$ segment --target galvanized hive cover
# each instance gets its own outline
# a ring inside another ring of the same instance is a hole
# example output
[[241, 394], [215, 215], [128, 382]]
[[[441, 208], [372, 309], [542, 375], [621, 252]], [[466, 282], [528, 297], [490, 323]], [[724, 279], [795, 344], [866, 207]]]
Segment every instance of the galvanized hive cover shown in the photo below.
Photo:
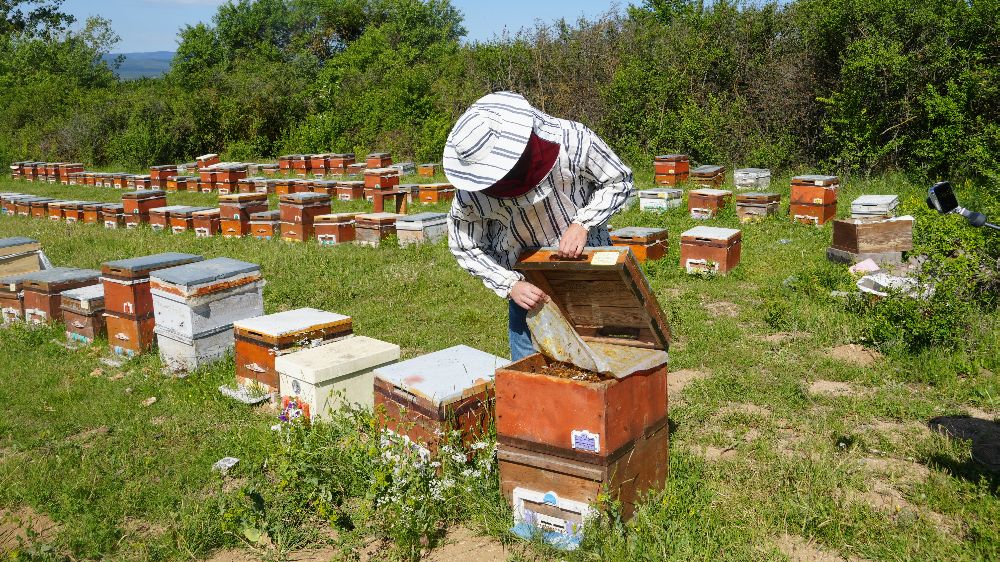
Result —
[[160, 190], [138, 190], [135, 191], [123, 193], [123, 198], [136, 199], [144, 199], [160, 197], [165, 197], [167, 192]]
[[491, 383], [494, 378], [496, 370], [510, 364], [509, 360], [463, 345], [457, 346], [377, 369], [375, 373], [377, 377], [395, 386], [437, 405], [446, 404], [462, 398], [466, 391]]
[[205, 259], [201, 256], [191, 254], [170, 252], [103, 263], [102, 269], [106, 274], [129, 275], [141, 275], [157, 269], [163, 269], [201, 261]]
[[25, 237], [11, 237], [9, 238], [4, 238], [0, 239], [0, 248], [7, 248], [17, 246], [32, 244], [38, 244], [39, 241]]
[[259, 273], [261, 269], [259, 265], [224, 257], [204, 261], [156, 271], [149, 276], [154, 280], [186, 289], [194, 287]]
[[656, 227], [625, 227], [611, 231], [609, 235], [613, 238], [646, 239], [653, 237], [660, 238], [667, 233], [667, 229]]
[[98, 300], [103, 301], [105, 293], [103, 284], [97, 284], [83, 287], [62, 292], [61, 295], [64, 299], [68, 299], [88, 304]]
[[645, 189], [638, 192], [640, 198], [679, 199], [682, 195], [683, 191], [681, 189], [667, 188], [655, 188], [651, 189]]
[[732, 229], [719, 227], [701, 226], [697, 226], [683, 233], [681, 237], [688, 237], [701, 238], [715, 240], [728, 240], [741, 233], [739, 229]]
[[426, 212], [410, 215], [400, 216], [397, 220], [397, 226], [401, 226], [405, 223], [411, 223], [415, 226], [419, 225], [424, 226], [441, 223], [447, 221], [447, 215], [443, 213]]
[[336, 324], [351, 320], [351, 316], [310, 308], [302, 308], [269, 315], [260, 316], [234, 322], [234, 327], [241, 330], [254, 332], [277, 338]]

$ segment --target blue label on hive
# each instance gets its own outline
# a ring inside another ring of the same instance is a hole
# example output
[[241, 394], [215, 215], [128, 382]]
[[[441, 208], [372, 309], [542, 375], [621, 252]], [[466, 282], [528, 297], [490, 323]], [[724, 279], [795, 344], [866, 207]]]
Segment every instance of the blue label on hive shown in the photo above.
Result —
[[586, 430], [575, 430], [571, 432], [572, 448], [575, 449], [596, 453], [600, 451], [600, 439], [599, 434], [593, 433]]

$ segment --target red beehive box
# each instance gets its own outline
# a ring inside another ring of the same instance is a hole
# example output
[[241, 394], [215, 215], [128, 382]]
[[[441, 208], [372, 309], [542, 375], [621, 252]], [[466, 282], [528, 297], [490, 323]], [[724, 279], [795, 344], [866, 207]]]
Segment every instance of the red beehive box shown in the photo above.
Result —
[[292, 161], [292, 169], [295, 174], [302, 176], [306, 175], [311, 169], [311, 155], [294, 155]]
[[197, 167], [200, 171], [200, 169], [220, 163], [219, 154], [207, 154], [200, 156], [196, 159], [197, 163]]
[[373, 169], [366, 169], [364, 172], [364, 187], [370, 189], [390, 189], [398, 185], [400, 181], [399, 171], [392, 168], [377, 168]]
[[90, 344], [97, 338], [105, 335], [104, 304], [103, 285], [100, 283], [66, 291], [61, 294], [61, 307], [63, 319], [66, 326], [66, 335], [69, 340]]
[[356, 163], [348, 166], [347, 173], [350, 175], [355, 175], [362, 174], [366, 168], [366, 165], [363, 163]]
[[58, 221], [63, 219], [63, 206], [71, 202], [60, 200], [56, 200], [48, 203], [46, 210], [46, 214], [50, 220]]
[[0, 278], [0, 325], [5, 325], [14, 322], [20, 321], [24, 319], [23, 295], [23, 280], [34, 272], [27, 272]]
[[275, 193], [280, 196], [289, 194], [293, 193], [292, 188], [295, 180], [289, 179], [278, 179], [275, 183]]
[[105, 203], [93, 202], [87, 202], [82, 205], [82, 222], [85, 224], [97, 224], [102, 222], [101, 214], [101, 208], [106, 205]]
[[330, 213], [331, 207], [331, 197], [321, 194], [308, 192], [284, 195], [279, 198], [279, 208], [281, 221], [282, 239], [294, 241], [306, 241], [314, 238], [315, 234], [313, 226], [315, 217], [321, 215]]
[[176, 165], [162, 165], [160, 166], [151, 166], [149, 177], [150, 175], [151, 186], [155, 188], [161, 188], [168, 187], [166, 184], [170, 178], [177, 176], [178, 170]]
[[135, 228], [141, 224], [148, 223], [150, 219], [150, 210], [154, 208], [162, 207], [166, 205], [166, 193], [161, 190], [142, 190], [123, 194], [122, 199], [122, 203], [126, 217], [125, 223], [128, 228]]
[[699, 226], [684, 232], [681, 236], [681, 247], [680, 264], [689, 273], [699, 273], [706, 272], [720, 274], [724, 274], [733, 269], [739, 264], [741, 257], [741, 231], [734, 229]]
[[170, 212], [169, 219], [170, 228], [172, 233], [177, 234], [189, 231], [193, 231], [195, 227], [195, 213], [214, 210], [209, 207], [184, 207], [186, 208], [174, 210]]
[[355, 154], [351, 153], [338, 153], [336, 154], [330, 154], [327, 160], [326, 165], [327, 169], [333, 172], [341, 174], [347, 173], [347, 170], [350, 165], [355, 164]]
[[210, 237], [219, 233], [221, 229], [220, 210], [217, 208], [211, 208], [204, 210], [193, 213], [193, 227], [196, 237]]
[[781, 195], [776, 193], [749, 192], [736, 195], [736, 205], [737, 215], [741, 223], [757, 221], [779, 212]]
[[48, 207], [50, 204], [57, 203], [57, 200], [46, 198], [37, 198], [29, 202], [29, 216], [36, 218], [45, 218], [48, 214]]
[[121, 355], [135, 355], [152, 348], [155, 342], [154, 330], [155, 326], [152, 294], [150, 292], [150, 273], [157, 270], [202, 261], [202, 256], [177, 253], [166, 253], [142, 257], [103, 263], [101, 280], [105, 291], [105, 317], [110, 345], [114, 352]]
[[170, 214], [176, 211], [180, 211], [189, 207], [182, 205], [171, 205], [150, 209], [149, 215], [149, 225], [151, 229], [158, 231], [169, 230], [170, 224]]
[[325, 173], [327, 167], [327, 163], [330, 156], [329, 154], [314, 154], [310, 156], [310, 167], [313, 172], [318, 175], [321, 175]]
[[236, 193], [257, 193], [256, 180], [258, 178], [244, 178], [237, 181], [236, 189]]
[[691, 218], [704, 219], [711, 218], [717, 215], [719, 211], [727, 206], [732, 196], [732, 192], [727, 190], [711, 189], [704, 188], [690, 190], [688, 194], [688, 205]]
[[340, 213], [336, 214], [328, 214], [316, 216], [314, 220], [314, 229], [316, 234], [317, 240], [320, 245], [334, 245], [343, 243], [354, 242], [356, 235], [356, 216], [361, 213]]
[[384, 168], [392, 164], [392, 159], [390, 153], [379, 152], [371, 153], [366, 157], [366, 167], [369, 169]]
[[250, 222], [251, 234], [254, 238], [268, 240], [280, 236], [280, 211], [275, 210], [252, 214]]
[[375, 369], [374, 392], [375, 414], [380, 426], [396, 434], [408, 436], [412, 442], [430, 452], [436, 452], [446, 440], [450, 430], [461, 431], [463, 441], [469, 442], [483, 436], [490, 426], [493, 397], [493, 380], [496, 369], [508, 365], [509, 360], [461, 345]]
[[24, 314], [25, 320], [35, 323], [43, 323], [62, 320], [61, 301], [61, 292], [68, 290], [95, 284], [100, 276], [100, 272], [93, 270], [59, 267], [32, 273], [23, 279], [23, 292]]
[[270, 392], [277, 392], [279, 388], [279, 375], [275, 368], [275, 358], [306, 348], [315, 347], [353, 335], [352, 320], [349, 316], [308, 308], [303, 308], [234, 322], [236, 377], [239, 385], [260, 384]]
[[278, 165], [279, 171], [286, 172], [290, 171], [292, 169], [292, 165], [293, 155], [286, 155], [278, 157]]
[[238, 164], [230, 164], [228, 165], [223, 165], [219, 167], [215, 180], [217, 183], [236, 184], [238, 181], [247, 177], [247, 169], [246, 165]]
[[654, 160], [654, 174], [659, 175], [683, 176], [686, 178], [690, 170], [689, 156], [681, 154], [657, 155]]
[[624, 519], [632, 517], [640, 494], [663, 488], [668, 469], [668, 367], [669, 325], [634, 256], [625, 248], [595, 248], [585, 250], [581, 259], [567, 260], [557, 258], [554, 248], [526, 252], [516, 267], [529, 281], [545, 291], [594, 353], [609, 359], [609, 374], [592, 373], [569, 379], [551, 359], [539, 353], [496, 371], [496, 426], [502, 492], [519, 509], [519, 490], [553, 495], [585, 505], [595, 503], [604, 489], [622, 503]]
[[629, 247], [640, 264], [650, 260], [657, 260], [663, 258], [667, 250], [668, 231], [664, 228], [642, 227], [626, 227], [609, 232], [614, 246]]
[[455, 189], [453, 185], [448, 183], [434, 183], [432, 184], [422, 184], [420, 187], [420, 199], [421, 203], [428, 204], [452, 200], [455, 193]]
[[364, 181], [342, 181], [337, 183], [337, 198], [341, 201], [349, 201], [364, 199]]
[[167, 192], [171, 192], [188, 191], [190, 185], [197, 185], [197, 179], [190, 176], [171, 176], [162, 182], [163, 186]]
[[311, 189], [312, 192], [326, 195], [332, 198], [337, 198], [337, 188], [338, 182], [330, 180], [316, 180], [312, 182]]
[[100, 220], [105, 228], [114, 229], [125, 227], [125, 221], [124, 206], [120, 204], [105, 204], [100, 209]]
[[825, 205], [803, 204], [791, 203], [789, 213], [792, 220], [799, 223], [820, 226], [832, 220], [836, 217], [837, 209], [837, 204], [835, 203]]
[[136, 175], [130, 177], [128, 187], [138, 190], [143, 189], [150, 189], [152, 186], [151, 182], [151, 178], [147, 175]]
[[83, 221], [84, 217], [84, 207], [89, 203], [82, 201], [72, 201], [63, 205], [62, 210], [63, 219], [68, 223], [74, 223]]
[[222, 235], [226, 237], [241, 237], [250, 234], [250, 218], [252, 214], [268, 211], [268, 197], [266, 193], [239, 193], [241, 194], [220, 195], [219, 202]]

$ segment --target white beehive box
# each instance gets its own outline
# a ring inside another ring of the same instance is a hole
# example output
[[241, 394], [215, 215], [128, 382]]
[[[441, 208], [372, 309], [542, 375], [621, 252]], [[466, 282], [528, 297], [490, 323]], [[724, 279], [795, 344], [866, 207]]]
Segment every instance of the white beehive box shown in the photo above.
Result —
[[400, 346], [364, 336], [355, 336], [316, 347], [276, 357], [275, 366], [280, 378], [280, 393], [282, 397], [297, 397], [309, 404], [311, 417], [322, 418], [329, 412], [343, 404], [358, 405], [369, 408], [373, 408], [373, 394], [374, 370], [398, 361], [401, 353]]
[[397, 237], [401, 246], [423, 242], [432, 243], [447, 237], [447, 214], [429, 212], [402, 216], [396, 220]]
[[736, 169], [734, 173], [734, 185], [739, 189], [766, 189], [770, 186], [771, 173], [769, 169], [751, 168], [744, 168], [740, 169]]
[[896, 195], [862, 195], [853, 201], [851, 205], [852, 218], [879, 217], [895, 217], [900, 198]]
[[642, 190], [638, 192], [640, 209], [644, 211], [663, 211], [674, 208], [680, 207], [683, 203], [682, 198], [682, 190], [670, 188], [653, 188], [655, 189]]
[[220, 328], [213, 332], [204, 333], [195, 338], [188, 338], [157, 326], [153, 329], [157, 337], [157, 344], [162, 363], [170, 370], [176, 372], [189, 372], [223, 358], [233, 347], [234, 343], [233, 331], [231, 326]]

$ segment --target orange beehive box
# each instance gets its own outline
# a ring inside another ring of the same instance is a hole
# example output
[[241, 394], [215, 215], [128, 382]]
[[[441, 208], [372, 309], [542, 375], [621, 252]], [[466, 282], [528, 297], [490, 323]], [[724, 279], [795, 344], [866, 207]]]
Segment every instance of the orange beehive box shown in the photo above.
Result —
[[355, 218], [359, 213], [340, 213], [336, 214], [327, 214], [316, 216], [314, 220], [314, 230], [316, 234], [317, 240], [320, 245], [332, 245], [353, 242], [356, 236], [356, 222]]
[[101, 279], [105, 289], [105, 307], [108, 312], [139, 318], [144, 318], [153, 314], [153, 301], [150, 292], [149, 278], [152, 271], [203, 261], [203, 257], [197, 255], [171, 252], [107, 262], [102, 265]]
[[169, 219], [170, 229], [172, 233], [177, 234], [195, 230], [195, 213], [214, 210], [209, 207], [184, 207], [186, 208], [174, 210], [170, 212]]
[[220, 159], [218, 154], [210, 153], [212, 154], [207, 154], [197, 157], [196, 161], [197, 163], [197, 167], [199, 170], [209, 166], [215, 165], [220, 163]]
[[364, 191], [365, 187], [363, 181], [340, 181], [337, 185], [337, 199], [341, 201], [348, 201], [359, 200], [365, 197]]
[[85, 224], [98, 224], [102, 222], [101, 211], [102, 207], [106, 205], [105, 203], [95, 202], [87, 202], [82, 205], [82, 222]]
[[837, 202], [823, 205], [791, 203], [789, 213], [792, 220], [799, 223], [820, 226], [836, 218], [837, 208]]
[[429, 163], [427, 164], [421, 164], [418, 168], [418, 175], [428, 177], [432, 177], [440, 170], [440, 164]]
[[724, 274], [732, 270], [740, 263], [742, 234], [740, 230], [714, 227], [699, 226], [684, 232], [681, 236], [681, 251], [680, 260], [681, 266], [689, 273], [706, 273]]
[[646, 227], [626, 227], [609, 232], [613, 246], [629, 247], [640, 264], [650, 260], [657, 260], [663, 258], [667, 250], [668, 232], [666, 228]]
[[311, 191], [315, 193], [319, 193], [335, 198], [337, 197], [337, 186], [338, 182], [330, 180], [313, 180], [311, 187]]
[[392, 159], [390, 153], [379, 152], [371, 153], [367, 156], [365, 165], [369, 169], [384, 168], [392, 164]]
[[105, 204], [100, 209], [100, 220], [105, 228], [114, 229], [125, 227], [125, 223], [124, 206], [121, 204]]
[[133, 228], [141, 224], [150, 222], [150, 209], [166, 206], [166, 193], [161, 190], [140, 190], [123, 194], [122, 199], [122, 203], [124, 208], [126, 227]]
[[170, 205], [168, 206], [158, 207], [150, 209], [149, 216], [149, 225], [152, 230], [160, 231], [169, 230], [170, 226], [170, 213], [184, 209], [188, 207], [183, 205]]
[[68, 290], [91, 285], [98, 282], [100, 275], [100, 271], [84, 269], [59, 267], [50, 269], [38, 271], [24, 277], [22, 281], [24, 316], [25, 320], [34, 323], [42, 323], [53, 322], [62, 320], [61, 299], [61, 293]]
[[688, 194], [688, 206], [691, 217], [697, 219], [704, 219], [711, 218], [717, 215], [719, 211], [727, 206], [732, 197], [732, 192], [727, 190], [712, 189], [705, 188], [690, 190]]
[[427, 204], [448, 201], [452, 200], [455, 194], [455, 189], [453, 185], [449, 183], [433, 183], [431, 184], [424, 184], [420, 185], [420, 202]]
[[664, 155], [656, 156], [654, 160], [654, 173], [658, 175], [682, 175], [686, 176], [690, 171], [689, 156], [681, 154]]
[[166, 182], [171, 178], [177, 176], [178, 172], [178, 169], [176, 165], [162, 165], [158, 166], [151, 166], [149, 175], [151, 182], [151, 186], [155, 188], [163, 188], [167, 187]]
[[400, 181], [399, 171], [393, 168], [372, 168], [364, 170], [364, 184], [365, 188], [374, 189], [390, 189], [398, 185]]
[[250, 221], [251, 235], [255, 238], [269, 240], [280, 236], [280, 210], [273, 210], [252, 214]]
[[220, 209], [216, 208], [210, 208], [202, 211], [195, 212], [193, 216], [193, 226], [196, 237], [210, 237], [219, 233], [221, 228], [220, 223]]
[[329, 169], [338, 173], [346, 173], [349, 166], [355, 164], [355, 153], [337, 153], [335, 154], [330, 154], [327, 159], [326, 166]]

